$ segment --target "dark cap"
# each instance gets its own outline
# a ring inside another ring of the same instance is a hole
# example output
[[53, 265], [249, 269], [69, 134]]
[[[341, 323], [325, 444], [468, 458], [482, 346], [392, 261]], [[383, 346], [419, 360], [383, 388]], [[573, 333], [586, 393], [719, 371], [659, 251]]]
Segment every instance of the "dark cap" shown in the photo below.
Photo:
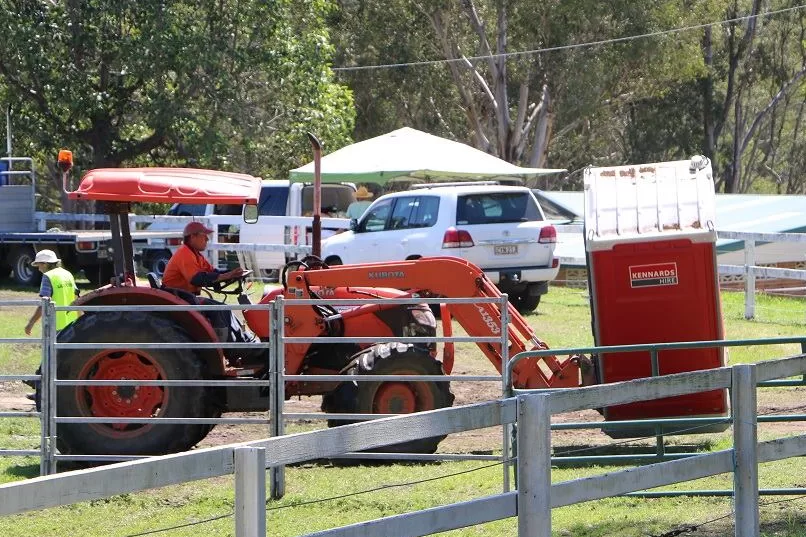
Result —
[[189, 223], [185, 226], [183, 235], [186, 237], [198, 233], [209, 234], [214, 232], [205, 226], [200, 222], [195, 221]]

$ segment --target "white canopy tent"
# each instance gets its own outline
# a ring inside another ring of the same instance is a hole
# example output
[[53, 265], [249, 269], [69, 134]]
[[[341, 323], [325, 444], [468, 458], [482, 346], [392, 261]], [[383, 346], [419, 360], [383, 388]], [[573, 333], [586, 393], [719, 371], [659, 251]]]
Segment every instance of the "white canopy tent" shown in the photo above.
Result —
[[[407, 127], [348, 146], [322, 157], [321, 162], [321, 178], [323, 182], [339, 182], [343, 181], [385, 183], [395, 178], [410, 177], [431, 180], [461, 179], [526, 178], [567, 171], [559, 169], [522, 168], [462, 143], [449, 140]], [[291, 181], [312, 181], [314, 177], [314, 162], [290, 171]]]

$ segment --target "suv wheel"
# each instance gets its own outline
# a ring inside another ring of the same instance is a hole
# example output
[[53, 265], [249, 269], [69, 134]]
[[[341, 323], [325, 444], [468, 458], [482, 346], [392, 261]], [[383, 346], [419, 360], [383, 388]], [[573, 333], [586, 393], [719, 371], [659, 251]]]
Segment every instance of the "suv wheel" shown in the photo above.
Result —
[[541, 295], [535, 295], [531, 296], [525, 293], [517, 296], [513, 302], [519, 312], [523, 314], [527, 314], [535, 311], [540, 303]]

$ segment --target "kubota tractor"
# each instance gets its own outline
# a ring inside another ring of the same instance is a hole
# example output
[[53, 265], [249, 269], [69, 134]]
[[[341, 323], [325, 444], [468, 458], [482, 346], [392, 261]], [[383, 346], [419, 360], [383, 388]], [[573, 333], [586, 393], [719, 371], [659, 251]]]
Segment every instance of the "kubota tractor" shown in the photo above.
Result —
[[[436, 336], [436, 321], [428, 305], [367, 304], [338, 311], [328, 306], [286, 306], [284, 333], [289, 336], [345, 336], [345, 343], [286, 344], [285, 349], [285, 374], [344, 374], [345, 382], [286, 382], [285, 395], [323, 395], [323, 409], [332, 412], [367, 413], [407, 413], [451, 406], [454, 399], [447, 382], [351, 382], [352, 376], [365, 374], [432, 375], [450, 374], [453, 364], [452, 354], [439, 361], [434, 344], [351, 344], [351, 337]], [[58, 334], [58, 342], [101, 342], [103, 349], [59, 351], [57, 378], [89, 380], [184, 380], [268, 378], [268, 353], [233, 348], [187, 349], [138, 349], [136, 343], [161, 342], [218, 342], [217, 335], [201, 311], [137, 311], [122, 309], [117, 311], [87, 312]], [[97, 169], [86, 173], [70, 198], [103, 201], [110, 216], [116, 277], [108, 284], [77, 299], [76, 305], [188, 305], [187, 296], [162, 286], [154, 277], [147, 286], [136, 280], [128, 218], [130, 202], [256, 204], [261, 182], [253, 176], [196, 169], [140, 168], [136, 169]], [[330, 267], [311, 256], [286, 268], [283, 287], [264, 296], [260, 303], [267, 303], [281, 295], [287, 298], [400, 298], [421, 296], [470, 297], [501, 296], [479, 268], [459, 258], [435, 258], [389, 263]], [[59, 416], [199, 418], [218, 417], [224, 412], [268, 409], [269, 398], [256, 387], [98, 386], [63, 386], [58, 389]], [[139, 455], [174, 452], [191, 448], [208, 434], [213, 425], [199, 424], [63, 423], [57, 433], [62, 453]], [[575, 387], [581, 383], [578, 361], [552, 359], [520, 361], [514, 372], [514, 385], [521, 387]], [[471, 336], [500, 336], [501, 313], [496, 304], [450, 304], [450, 313]], [[545, 346], [513, 307], [509, 306], [509, 354]], [[263, 309], [243, 312], [248, 328], [234, 327], [229, 341], [243, 341], [249, 331], [265, 342], [269, 337], [269, 313]], [[433, 452], [442, 438], [424, 438], [416, 442], [389, 448], [408, 451]], [[479, 345], [500, 372], [501, 368], [501, 344], [485, 343]], [[248, 302], [240, 281], [231, 282], [241, 303]], [[61, 166], [70, 169], [65, 155]]]

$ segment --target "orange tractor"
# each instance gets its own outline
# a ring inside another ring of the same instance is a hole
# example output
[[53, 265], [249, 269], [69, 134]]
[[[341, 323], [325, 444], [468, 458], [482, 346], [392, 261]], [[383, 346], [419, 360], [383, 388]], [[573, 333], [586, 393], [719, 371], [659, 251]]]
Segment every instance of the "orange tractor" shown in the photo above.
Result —
[[[76, 305], [90, 306], [105, 305], [125, 306], [116, 311], [89, 311], [58, 334], [59, 343], [98, 343], [102, 349], [66, 349], [59, 352], [57, 378], [77, 380], [165, 380], [268, 379], [268, 351], [239, 348], [163, 349], [136, 348], [138, 343], [210, 343], [219, 341], [208, 319], [198, 311], [134, 311], [124, 307], [140, 305], [188, 305], [188, 297], [164, 287], [153, 277], [148, 286], [137, 282], [128, 216], [131, 202], [256, 204], [261, 181], [253, 176], [196, 169], [142, 168], [93, 170], [85, 174], [77, 190], [68, 193], [71, 199], [103, 200], [111, 221], [115, 278], [108, 284], [77, 299]], [[287, 381], [285, 395], [323, 395], [323, 410], [338, 413], [407, 413], [451, 406], [454, 399], [447, 382], [352, 382], [356, 375], [442, 375], [451, 373], [454, 359], [450, 351], [439, 361], [435, 344], [357, 344], [350, 339], [360, 337], [435, 337], [436, 320], [428, 305], [367, 304], [338, 310], [328, 306], [286, 306], [284, 333], [290, 337], [344, 336], [344, 343], [290, 343], [284, 349], [286, 374], [342, 374], [345, 382]], [[397, 262], [329, 267], [316, 257], [310, 257], [286, 267], [285, 286], [265, 295], [260, 302], [265, 304], [280, 296], [287, 298], [312, 298], [501, 297], [498, 290], [477, 267], [461, 259], [446, 257]], [[269, 395], [254, 386], [219, 387], [94, 385], [58, 387], [59, 416], [146, 418], [213, 418], [227, 412], [268, 409]], [[169, 453], [191, 448], [210, 432], [212, 424], [146, 423], [61, 423], [57, 434], [62, 453], [135, 455]], [[519, 361], [513, 373], [514, 386], [526, 388], [577, 387], [583, 382], [578, 359], [548, 359]], [[449, 327], [451, 315], [471, 336], [501, 337], [501, 312], [494, 303], [450, 304], [443, 322]], [[513, 307], [509, 305], [508, 356], [526, 350], [547, 348]], [[229, 342], [251, 341], [250, 332], [265, 342], [269, 337], [269, 313], [263, 309], [244, 311], [247, 327], [233, 326]], [[479, 343], [480, 348], [500, 372], [502, 367], [501, 344]], [[398, 448], [432, 453], [442, 438], [426, 438]], [[241, 304], [249, 303], [241, 281], [230, 282]], [[69, 162], [62, 160], [66, 191]], [[121, 342], [136, 344], [122, 348]]]

